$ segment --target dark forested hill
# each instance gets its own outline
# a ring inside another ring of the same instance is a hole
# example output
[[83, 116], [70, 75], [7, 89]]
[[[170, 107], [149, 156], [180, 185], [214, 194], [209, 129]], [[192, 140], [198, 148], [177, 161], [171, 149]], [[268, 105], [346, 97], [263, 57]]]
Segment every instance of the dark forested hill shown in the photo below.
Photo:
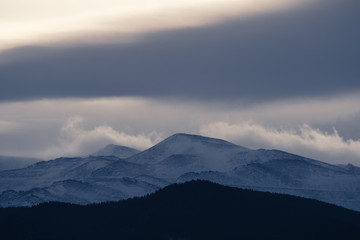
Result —
[[360, 239], [360, 213], [314, 200], [305, 199], [286, 195], [266, 193], [227, 187], [205, 181], [193, 181], [182, 184], [171, 185], [148, 196], [123, 201], [83, 206], [61, 203], [48, 203], [28, 208], [6, 208], [0, 209], [0, 239], [6, 239], [242, 239]]

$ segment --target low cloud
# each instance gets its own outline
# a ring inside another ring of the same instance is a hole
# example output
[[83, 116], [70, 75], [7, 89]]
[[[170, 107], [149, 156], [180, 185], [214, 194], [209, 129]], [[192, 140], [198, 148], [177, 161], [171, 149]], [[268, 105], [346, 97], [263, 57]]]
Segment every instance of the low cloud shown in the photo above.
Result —
[[151, 147], [161, 138], [154, 132], [147, 135], [144, 134], [130, 135], [124, 132], [115, 130], [113, 127], [106, 125], [101, 125], [91, 129], [87, 129], [83, 126], [84, 120], [82, 117], [71, 117], [61, 129], [61, 136], [58, 138], [57, 143], [51, 146], [39, 153], [39, 157], [47, 159], [63, 156], [81, 156], [90, 154], [99, 150], [100, 146], [105, 146], [111, 143], [131, 147], [142, 150]]
[[63, 156], [74, 156], [90, 154], [110, 143], [144, 149], [177, 132], [183, 132], [227, 139], [241, 145], [252, 148], [271, 148], [283, 150], [332, 163], [356, 163], [359, 159], [360, 117], [359, 92], [351, 95], [335, 96], [326, 98], [288, 99], [278, 101], [249, 105], [234, 101], [214, 101], [210, 102], [200, 101], [190, 101], [160, 100], [145, 98], [105, 98], [83, 99], [47, 99], [35, 101], [21, 102], [0, 103], [0, 131], [0, 155], [23, 157], [31, 157], [47, 159]]
[[8, 121], [4, 121], [0, 120], [0, 133], [8, 132], [13, 130], [19, 127], [19, 124], [14, 122]]
[[221, 138], [246, 146], [256, 148], [260, 147], [267, 148], [273, 148], [280, 149], [331, 163], [352, 163], [360, 166], [360, 140], [344, 140], [335, 129], [329, 133], [312, 127], [306, 124], [296, 129], [288, 129], [288, 130], [266, 127], [251, 121], [247, 121], [235, 124], [230, 124], [226, 122], [216, 122], [204, 125], [200, 128], [200, 133], [204, 135]]

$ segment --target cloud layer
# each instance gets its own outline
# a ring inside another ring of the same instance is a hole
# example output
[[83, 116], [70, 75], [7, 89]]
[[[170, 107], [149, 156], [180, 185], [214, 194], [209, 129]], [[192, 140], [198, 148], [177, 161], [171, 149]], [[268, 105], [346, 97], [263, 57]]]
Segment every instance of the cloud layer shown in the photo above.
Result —
[[[227, 5], [228, 1], [212, 0], [187, 1], [156, 1], [161, 5], [143, 5], [135, 15], [121, 15], [121, 19], [110, 17], [107, 7], [99, 9], [100, 16], [95, 16], [90, 8], [84, 14], [87, 27], [73, 23], [83, 30], [70, 41], [63, 41], [66, 34], [59, 33], [59, 43], [50, 42], [33, 46], [25, 46], [0, 52], [0, 155], [52, 158], [58, 156], [88, 154], [109, 143], [122, 144], [143, 149], [176, 132], [199, 133], [232, 140], [241, 145], [257, 148], [265, 147], [276, 148], [334, 163], [359, 162], [360, 110], [360, 67], [360, 28], [359, 1], [347, 0], [276, 0], [277, 5], [271, 0], [261, 0], [262, 5], [250, 5], [260, 1], [233, 1], [241, 5]], [[269, 6], [307, 2], [294, 8], [283, 8], [275, 12], [269, 11]], [[78, 23], [74, 16], [74, 11], [63, 21], [65, 28], [53, 28], [58, 30], [67, 29], [68, 22]], [[3, 35], [12, 27], [2, 20]], [[2, 1], [10, 6], [15, 6], [13, 1]], [[40, 28], [42, 39], [48, 40]], [[52, 24], [43, 20], [39, 13], [40, 22]], [[85, 6], [95, 6], [93, 1]], [[30, 33], [37, 33], [29, 26]], [[64, 6], [72, 1], [63, 1]], [[53, 18], [60, 21], [57, 14]], [[42, 0], [35, 0], [40, 3], [46, 3]], [[113, 6], [115, 12], [120, 8]], [[118, 1], [104, 0], [113, 3]]]
[[303, 99], [288, 99], [281, 101], [249, 105], [234, 102], [174, 101], [163, 101], [154, 99], [138, 98], [59, 99], [24, 102], [1, 103], [2, 123], [12, 128], [4, 127], [0, 134], [0, 155], [12, 155], [26, 157], [40, 157], [46, 159], [63, 156], [85, 155], [94, 152], [108, 144], [113, 143], [143, 149], [147, 148], [161, 140], [175, 133], [180, 132], [199, 134], [225, 139], [246, 147], [257, 148], [275, 148], [332, 163], [352, 163], [360, 165], [359, 150], [360, 122], [360, 94], [339, 97]]
[[82, 126], [84, 119], [80, 117], [70, 117], [61, 129], [61, 133], [59, 138], [57, 138], [55, 144], [48, 147], [45, 150], [38, 153], [38, 157], [47, 158], [53, 158], [61, 156], [81, 156], [90, 154], [96, 152], [102, 147], [104, 147], [108, 144], [116, 144], [135, 148], [141, 150], [143, 150], [152, 146], [159, 141], [159, 136], [153, 133], [147, 135], [143, 134], [131, 135], [117, 131], [110, 126], [106, 125], [101, 125], [91, 129], [87, 129]]
[[257, 14], [268, 11], [282, 9], [307, 0], [259, 0], [255, 2], [248, 0], [237, 1], [233, 0], [179, 0], [134, 0], [130, 1], [100, 0], [83, 1], [85, 0], [70, 1], [66, 0], [60, 1], [33, 0], [29, 1], [15, 0], [3, 0], [0, 4], [0, 14], [2, 18], [0, 25], [0, 50], [26, 45], [45, 45], [57, 43], [80, 41], [86, 43], [108, 41], [110, 36], [118, 35], [118, 40], [127, 36], [146, 32], [185, 27], [200, 26], [237, 16], [247, 16], [251, 14]]
[[356, 165], [360, 165], [360, 140], [344, 140], [334, 128], [332, 133], [324, 132], [319, 129], [313, 128], [305, 124], [297, 129], [285, 130], [273, 128], [267, 128], [259, 124], [252, 122], [244, 122], [236, 124], [230, 124], [226, 122], [216, 122], [201, 127], [200, 132], [205, 135], [226, 139], [238, 143], [245, 143], [249, 146], [257, 149], [259, 145], [264, 147], [262, 148], [279, 149], [316, 159], [320, 159], [329, 163], [337, 164], [342, 163], [351, 163]]
[[2, 53], [3, 57], [0, 66], [0, 101], [10, 101], [30, 99], [74, 97], [103, 97], [124, 96], [208, 100], [231, 99], [240, 99], [246, 102], [260, 102], [293, 97], [328, 96], [360, 90], [360, 69], [357, 64], [360, 60], [360, 29], [357, 24], [360, 20], [359, 12], [360, 2], [356, 1], [327, 0], [274, 14], [270, 13], [196, 28], [167, 31], [142, 35], [137, 43], [122, 43], [43, 47], [26, 47]]

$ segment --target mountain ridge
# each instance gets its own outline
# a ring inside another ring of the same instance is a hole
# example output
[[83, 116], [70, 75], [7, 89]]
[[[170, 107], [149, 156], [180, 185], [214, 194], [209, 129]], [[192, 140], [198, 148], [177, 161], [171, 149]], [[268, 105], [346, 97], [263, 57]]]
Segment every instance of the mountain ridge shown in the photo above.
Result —
[[[121, 158], [114, 156], [91, 156], [83, 158], [60, 158], [45, 162], [38, 163], [26, 168], [0, 172], [0, 206], [28, 206], [58, 199], [62, 201], [85, 204], [124, 199], [147, 194], [171, 184], [198, 179], [206, 180], [229, 186], [282, 193], [315, 199], [360, 211], [360, 168], [347, 165], [343, 166], [333, 165], [278, 150], [248, 149], [223, 140], [188, 134], [175, 134], [150, 148], [126, 158]], [[27, 199], [36, 199], [31, 201]]]

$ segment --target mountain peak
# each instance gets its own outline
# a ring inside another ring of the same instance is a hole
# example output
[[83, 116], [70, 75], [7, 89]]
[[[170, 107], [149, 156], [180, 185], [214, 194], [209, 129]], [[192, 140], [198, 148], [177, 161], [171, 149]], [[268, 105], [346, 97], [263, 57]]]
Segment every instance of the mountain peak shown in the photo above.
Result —
[[163, 140], [163, 142], [180, 142], [184, 141], [199, 142], [207, 143], [212, 144], [210, 143], [217, 144], [221, 144], [230, 146], [234, 146], [241, 147], [230, 142], [220, 139], [208, 137], [205, 137], [200, 135], [196, 135], [184, 133], [177, 133]]
[[129, 158], [129, 161], [142, 164], [150, 164], [159, 163], [175, 156], [177, 160], [182, 159], [188, 163], [190, 159], [194, 160], [194, 158], [201, 159], [202, 162], [196, 163], [199, 165], [208, 165], [212, 166], [207, 170], [218, 169], [227, 169], [228, 165], [225, 160], [238, 153], [243, 151], [247, 151], [248, 149], [220, 139], [206, 137], [198, 135], [194, 135], [182, 133], [177, 133], [167, 138], [161, 142], [137, 155]]
[[140, 152], [139, 150], [132, 148], [124, 146], [121, 146], [113, 144], [109, 144], [102, 149], [90, 155], [95, 156], [115, 156], [119, 158], [127, 158], [132, 156]]

